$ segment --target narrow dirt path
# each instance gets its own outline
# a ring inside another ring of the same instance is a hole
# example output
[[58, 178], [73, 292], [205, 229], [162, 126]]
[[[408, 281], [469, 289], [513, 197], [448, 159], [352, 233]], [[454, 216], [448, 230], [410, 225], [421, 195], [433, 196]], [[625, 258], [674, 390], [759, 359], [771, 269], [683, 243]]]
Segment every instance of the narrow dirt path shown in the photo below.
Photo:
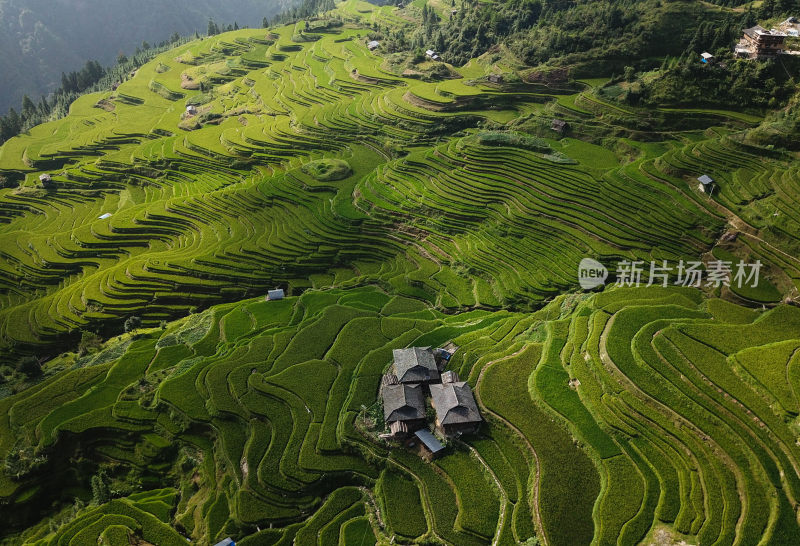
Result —
[[426, 518], [429, 530], [429, 535], [442, 543], [448, 544], [449, 543], [436, 532], [435, 519], [433, 513], [433, 509], [431, 505], [430, 496], [427, 492], [427, 484], [416, 474], [409, 468], [403, 465], [398, 461], [388, 458], [386, 462], [393, 464], [413, 477], [417, 482], [420, 489], [420, 497], [423, 504], [423, 512]]
[[502, 502], [495, 535], [492, 541], [492, 546], [497, 546], [505, 522], [506, 514], [506, 509], [510, 502], [507, 494], [499, 480], [494, 472], [491, 468], [481, 456], [475, 448], [465, 443], [465, 445], [476, 459], [482, 464], [493, 480], [501, 496]]
[[503, 417], [489, 409], [483, 402], [481, 398], [480, 393], [485, 371], [490, 367], [498, 363], [515, 357], [522, 353], [528, 346], [523, 347], [511, 354], [489, 362], [482, 368], [477, 378], [475, 392], [477, 401], [482, 411], [501, 422], [515, 432], [523, 441], [532, 455], [535, 465], [535, 474], [532, 505], [535, 524], [543, 546], [548, 546], [549, 542], [542, 522], [540, 510], [540, 485], [541, 467], [538, 455], [530, 442], [521, 430]]

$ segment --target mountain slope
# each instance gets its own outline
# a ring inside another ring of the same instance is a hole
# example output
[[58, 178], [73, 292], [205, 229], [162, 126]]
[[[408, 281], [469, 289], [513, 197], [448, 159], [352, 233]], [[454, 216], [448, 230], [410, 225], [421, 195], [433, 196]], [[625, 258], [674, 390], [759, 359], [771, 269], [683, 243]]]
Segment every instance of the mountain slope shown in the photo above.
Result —
[[165, 40], [174, 32], [189, 36], [196, 31], [205, 33], [208, 19], [213, 17], [218, 23], [260, 26], [263, 17], [270, 17], [284, 9], [289, 2], [256, 0], [232, 0], [223, 2], [215, 0], [146, 0], [134, 2], [123, 0], [102, 1], [98, 0], [0, 0], [0, 74], [0, 112], [4, 113], [11, 107], [18, 109], [24, 93], [36, 99], [60, 86], [60, 74], [80, 69], [87, 60], [94, 59], [105, 65], [113, 64], [119, 53], [131, 54], [144, 41], [155, 43]]
[[[367, 49], [377, 27], [412, 32], [418, 7], [396, 8], [349, 0], [324, 17], [270, 29], [247, 29], [193, 41], [159, 56], [114, 90], [86, 95], [73, 103], [69, 117], [40, 126], [0, 146], [0, 356], [11, 365], [0, 365], [0, 538], [8, 545], [214, 543], [229, 535], [239, 544], [359, 544], [419, 542], [437, 544], [637, 544], [651, 541], [708, 544], [790, 544], [799, 531], [794, 507], [799, 497], [800, 313], [796, 306], [800, 275], [800, 174], [792, 152], [754, 145], [758, 131], [782, 131], [783, 111], [764, 116], [700, 105], [636, 106], [620, 98], [636, 81], [561, 78], [548, 85], [524, 80], [529, 68], [501, 50], [460, 67], [403, 53]], [[442, 458], [426, 463], [413, 447], [387, 441], [378, 389], [396, 348], [448, 344], [459, 347], [446, 366], [472, 387], [485, 421], [478, 433], [449, 439]], [[687, 283], [677, 264], [698, 261], [706, 277], [717, 262], [762, 264], [758, 283]], [[645, 284], [650, 263], [674, 267], [664, 286], [626, 286], [622, 262], [641, 262]], [[608, 286], [584, 293], [578, 285], [578, 265], [588, 256], [609, 267]], [[278, 285], [289, 294], [282, 301], [265, 301], [264, 293]], [[697, 186], [703, 173], [717, 181], [710, 196]]]

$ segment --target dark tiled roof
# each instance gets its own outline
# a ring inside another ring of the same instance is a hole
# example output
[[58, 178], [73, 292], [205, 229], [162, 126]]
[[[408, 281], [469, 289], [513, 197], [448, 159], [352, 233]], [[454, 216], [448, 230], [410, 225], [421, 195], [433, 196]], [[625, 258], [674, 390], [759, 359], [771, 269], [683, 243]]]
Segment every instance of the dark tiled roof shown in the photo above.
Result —
[[473, 423], [482, 421], [477, 405], [470, 387], [466, 382], [456, 382], [452, 383], [436, 384], [430, 386], [432, 402], [437, 414], [437, 418], [442, 425]]
[[384, 417], [386, 422], [415, 420], [425, 418], [425, 406], [422, 386], [418, 384], [403, 384], [391, 385], [382, 386], [381, 394], [383, 399]]
[[766, 32], [766, 29], [758, 25], [755, 26], [744, 30], [744, 34], [753, 38], [757, 38], [760, 33]]
[[428, 348], [415, 347], [404, 349], [394, 349], [393, 354], [394, 361], [393, 370], [399, 381], [405, 383], [413, 383], [424, 382], [438, 379], [438, 369], [432, 351]]

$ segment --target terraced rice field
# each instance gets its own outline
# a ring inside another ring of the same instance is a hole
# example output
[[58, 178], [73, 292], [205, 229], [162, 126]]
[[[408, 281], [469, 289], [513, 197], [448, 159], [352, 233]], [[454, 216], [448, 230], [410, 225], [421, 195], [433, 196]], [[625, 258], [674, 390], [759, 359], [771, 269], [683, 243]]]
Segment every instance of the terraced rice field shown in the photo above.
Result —
[[[133, 466], [144, 483], [160, 481], [164, 461], [177, 455], [188, 478], [173, 489], [136, 494], [84, 512], [53, 535], [42, 529], [25, 543], [57, 544], [76, 533], [95, 541], [113, 522], [146, 538], [160, 532], [165, 543], [182, 540], [181, 534], [214, 539], [233, 534], [246, 535], [245, 544], [271, 540], [330, 543], [320, 536], [341, 537], [345, 524], [368, 530], [377, 537], [434, 538], [455, 544], [516, 543], [537, 534], [554, 544], [638, 542], [657, 524], [703, 543], [731, 543], [766, 537], [783, 544], [798, 531], [792, 507], [798, 488], [796, 430], [797, 351], [800, 311], [786, 306], [762, 314], [682, 288], [617, 289], [593, 296], [560, 297], [536, 313], [476, 311], [450, 317], [412, 299], [369, 288], [315, 292], [273, 303], [257, 299], [220, 307], [141, 334], [125, 345], [122, 356], [108, 363], [78, 365], [55, 380], [3, 400], [5, 437], [12, 433], [57, 459], [52, 447], [82, 441], [84, 455]], [[448, 455], [428, 465], [413, 453], [374, 443], [357, 424], [371, 405], [393, 348], [452, 339], [461, 349], [451, 367], [473, 383], [488, 423], [482, 434], [451, 443]], [[22, 507], [46, 484], [5, 480], [4, 489]], [[54, 463], [54, 473], [40, 479], [78, 488], [71, 468]]]
[[[301, 26], [238, 31], [191, 42], [156, 58], [112, 92], [88, 95], [73, 103], [69, 117], [31, 130], [0, 147], [0, 174], [19, 186], [0, 190], [0, 356], [10, 360], [31, 353], [53, 356], [42, 379], [17, 394], [0, 385], [0, 456], [7, 462], [36, 457], [32, 470], [0, 474], [1, 527], [23, 544], [126, 544], [130, 536], [154, 544], [213, 543], [231, 535], [241, 545], [418, 543], [491, 544], [636, 544], [665, 536], [698, 544], [795, 544], [800, 493], [800, 309], [780, 301], [796, 297], [800, 284], [798, 170], [790, 158], [744, 145], [738, 131], [757, 120], [737, 113], [663, 111], [651, 131], [636, 125], [648, 113], [605, 103], [589, 88], [483, 84], [492, 67], [474, 59], [457, 78], [437, 81], [402, 77], [366, 48], [367, 23], [408, 24], [391, 8], [348, 0], [336, 8], [345, 25], [314, 28], [314, 41], [292, 41]], [[374, 431], [378, 385], [396, 347], [443, 345], [452, 340], [459, 348], [448, 366], [473, 387], [485, 421], [479, 433], [448, 441], [445, 456], [429, 463], [409, 449], [388, 446]], [[613, 287], [587, 294], [578, 290], [577, 267], [584, 256], [602, 261], [761, 260], [763, 281], [757, 288]], [[98, 464], [110, 475], [112, 500], [87, 505]], [[86, 330], [110, 338], [98, 352], [82, 355], [72, 352]], [[713, 176], [720, 190], [709, 197], [696, 188], [700, 174]], [[319, 165], [342, 165], [337, 181], [311, 176]], [[549, 130], [553, 117], [570, 121], [570, 139]], [[143, 318], [143, 328], [119, 336], [131, 315]], [[290, 298], [265, 302], [267, 289], [284, 287]], [[47, 172], [54, 182], [39, 188], [39, 175]]]

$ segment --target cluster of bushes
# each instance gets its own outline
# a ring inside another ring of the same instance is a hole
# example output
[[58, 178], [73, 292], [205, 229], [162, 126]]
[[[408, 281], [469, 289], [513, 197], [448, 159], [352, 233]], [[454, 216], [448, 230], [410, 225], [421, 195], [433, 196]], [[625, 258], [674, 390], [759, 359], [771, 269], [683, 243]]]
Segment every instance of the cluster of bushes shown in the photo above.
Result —
[[477, 134], [477, 140], [481, 145], [490, 146], [503, 146], [514, 147], [543, 153], [547, 153], [551, 151], [550, 145], [543, 139], [520, 133], [501, 131], [482, 131]]
[[800, 105], [795, 100], [787, 109], [777, 111], [769, 115], [763, 123], [747, 132], [745, 138], [746, 142], [757, 146], [775, 148], [781, 148], [795, 151], [800, 149]]
[[336, 181], [346, 178], [352, 174], [352, 170], [350, 166], [346, 161], [338, 159], [322, 159], [306, 163], [302, 168], [303, 172], [316, 179], [322, 181]]
[[778, 62], [723, 59], [712, 65], [700, 63], [699, 55], [671, 61], [655, 74], [644, 74], [631, 82], [624, 97], [630, 104], [659, 105], [685, 105], [726, 107], [735, 109], [748, 108], [759, 109], [776, 108], [785, 104], [796, 91], [797, 79], [800, 75], [800, 64], [791, 59], [782, 60]]

